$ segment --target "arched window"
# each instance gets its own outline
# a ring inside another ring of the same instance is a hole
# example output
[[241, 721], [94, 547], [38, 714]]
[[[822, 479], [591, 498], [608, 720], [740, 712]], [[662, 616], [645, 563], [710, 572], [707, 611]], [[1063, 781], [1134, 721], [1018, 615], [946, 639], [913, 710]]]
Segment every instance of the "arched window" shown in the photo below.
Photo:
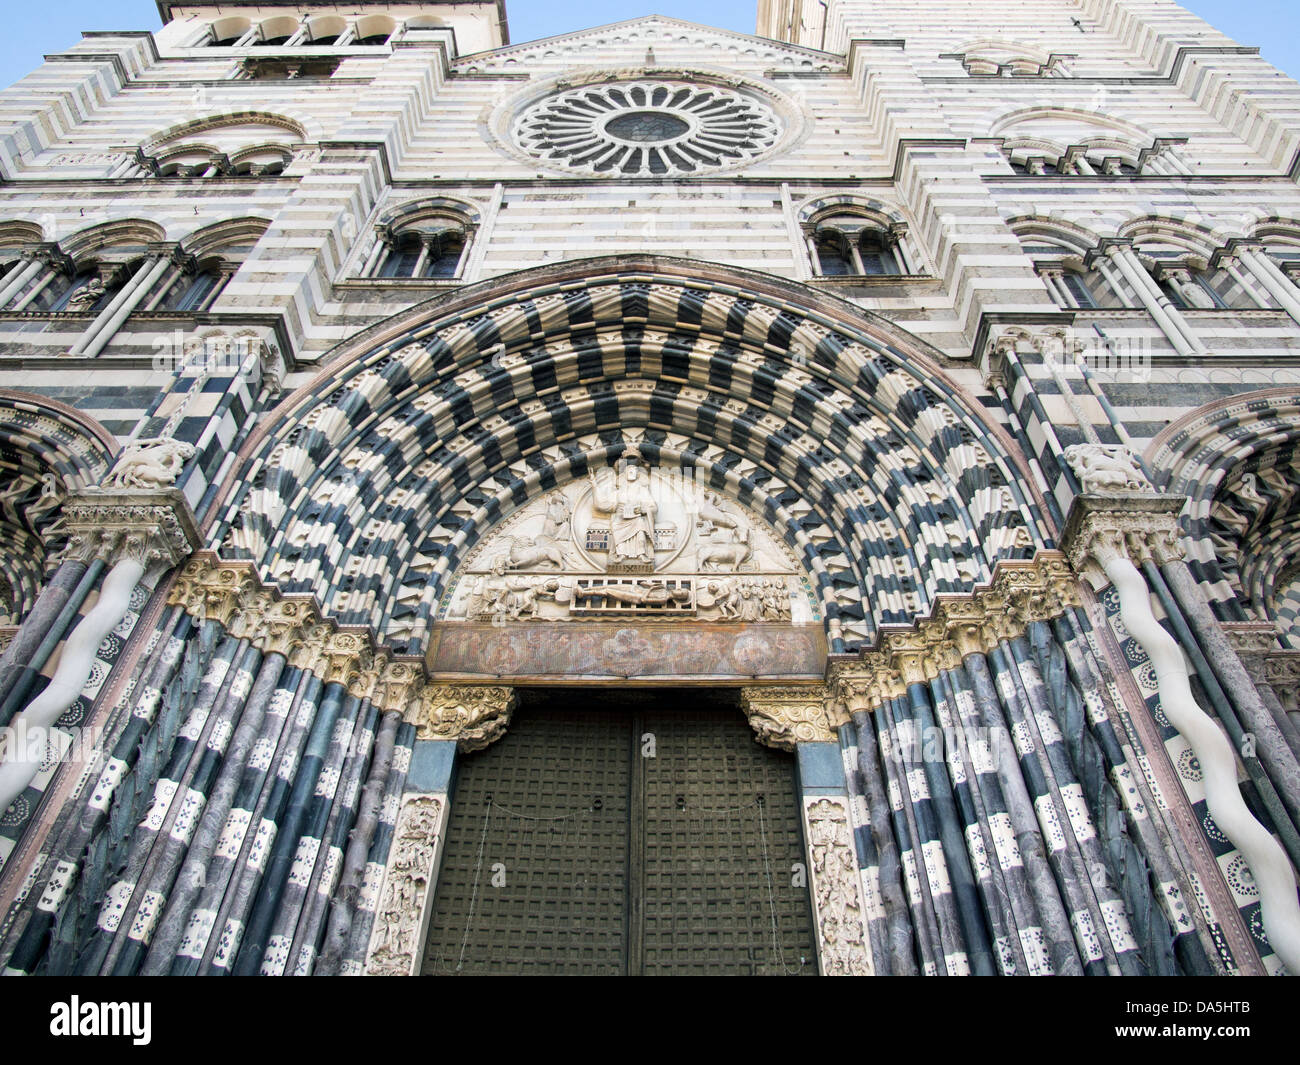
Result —
[[360, 18], [356, 21], [355, 26], [356, 39], [353, 43], [360, 45], [384, 45], [396, 30], [397, 24], [393, 19], [382, 15], [372, 15]]
[[189, 312], [203, 312], [214, 302], [233, 271], [219, 262], [212, 262], [202, 266], [192, 274], [184, 274], [170, 287], [158, 307], [163, 310]]
[[815, 248], [818, 262], [819, 272], [822, 276], [842, 276], [856, 273], [847, 241], [842, 234], [834, 230], [819, 231], [815, 239]]
[[285, 16], [268, 19], [260, 24], [257, 38], [253, 43], [257, 46], [270, 47], [285, 46], [299, 31], [299, 22], [294, 18]]
[[252, 24], [248, 18], [231, 17], [214, 21], [209, 28], [209, 45], [215, 47], [234, 47], [251, 30]]
[[867, 275], [893, 275], [902, 273], [893, 245], [886, 233], [875, 229], [864, 229], [858, 239], [856, 247], [863, 273]]
[[342, 18], [335, 16], [328, 16], [311, 19], [307, 24], [307, 38], [305, 43], [315, 46], [331, 46], [337, 44], [348, 31], [348, 23]]
[[825, 219], [817, 224], [813, 237], [813, 249], [817, 260], [816, 265], [821, 276], [884, 276], [905, 274], [906, 270], [902, 263], [894, 236], [870, 220], [860, 216], [846, 215]]
[[375, 276], [383, 278], [422, 278], [427, 279], [454, 278], [458, 272], [466, 245], [464, 230], [456, 228], [421, 228], [401, 231], [386, 241], [387, 249], [379, 263]]

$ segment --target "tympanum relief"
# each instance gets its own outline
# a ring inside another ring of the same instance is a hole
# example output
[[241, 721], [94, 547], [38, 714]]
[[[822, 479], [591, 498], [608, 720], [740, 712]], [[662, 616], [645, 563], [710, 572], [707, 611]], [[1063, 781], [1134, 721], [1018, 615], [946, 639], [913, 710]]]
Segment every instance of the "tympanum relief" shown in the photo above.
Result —
[[553, 491], [518, 510], [469, 555], [441, 606], [442, 619], [479, 621], [677, 618], [715, 621], [804, 623], [819, 620], [810, 586], [792, 554], [757, 515], [738, 501], [695, 481], [690, 470], [654, 468], [638, 458], [630, 458]]

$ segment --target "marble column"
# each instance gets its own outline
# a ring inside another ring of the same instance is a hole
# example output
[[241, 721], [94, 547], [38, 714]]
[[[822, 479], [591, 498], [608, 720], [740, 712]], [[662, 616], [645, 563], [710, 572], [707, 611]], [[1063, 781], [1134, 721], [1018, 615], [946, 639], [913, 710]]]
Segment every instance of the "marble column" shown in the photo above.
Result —
[[[46, 688], [12, 723], [15, 732], [39, 735], [47, 731], [78, 697], [92, 670], [96, 652], [104, 638], [119, 624], [129, 607], [131, 593], [148, 571], [170, 569], [191, 553], [200, 540], [190, 507], [181, 494], [173, 489], [153, 490], [89, 489], [70, 498], [64, 505], [65, 524], [70, 533], [68, 557], [88, 564], [99, 559], [109, 568], [94, 608], [70, 631], [55, 674]], [[7, 809], [35, 777], [45, 753], [42, 744], [12, 743], [6, 749], [0, 767], [0, 810]]]
[[1161, 708], [1171, 725], [1188, 741], [1203, 771], [1207, 805], [1214, 821], [1247, 861], [1259, 890], [1262, 924], [1272, 947], [1291, 972], [1300, 972], [1300, 909], [1292, 867], [1283, 848], [1246, 805], [1238, 785], [1236, 757], [1221, 727], [1197, 704], [1191, 690], [1188, 666], [1182, 649], [1157, 620], [1151, 606], [1151, 589], [1138, 566], [1150, 561], [1161, 567], [1180, 559], [1176, 520], [1187, 500], [1141, 490], [1090, 492], [1075, 499], [1062, 538], [1075, 569], [1099, 588], [1111, 583], [1118, 593], [1123, 624], [1149, 656], [1155, 672]]

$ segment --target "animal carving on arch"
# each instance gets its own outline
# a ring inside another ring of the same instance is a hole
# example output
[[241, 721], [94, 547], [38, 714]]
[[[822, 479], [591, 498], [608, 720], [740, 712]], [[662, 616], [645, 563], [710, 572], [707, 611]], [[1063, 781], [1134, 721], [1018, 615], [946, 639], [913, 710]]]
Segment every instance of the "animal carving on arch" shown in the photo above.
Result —
[[507, 560], [507, 564], [509, 569], [548, 568], [563, 569], [566, 564], [564, 548], [550, 536], [542, 533], [532, 537], [506, 537], [510, 544]]
[[750, 529], [741, 529], [736, 532], [735, 539], [728, 542], [710, 542], [701, 547], [699, 555], [699, 565], [701, 572], [734, 572], [751, 557]]

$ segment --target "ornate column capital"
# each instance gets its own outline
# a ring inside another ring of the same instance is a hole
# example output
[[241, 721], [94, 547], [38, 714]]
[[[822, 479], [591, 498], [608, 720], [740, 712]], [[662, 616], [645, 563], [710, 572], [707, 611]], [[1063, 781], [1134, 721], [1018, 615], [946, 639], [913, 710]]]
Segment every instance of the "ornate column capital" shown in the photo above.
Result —
[[243, 631], [235, 633], [250, 639], [253, 644], [265, 653], [278, 653], [288, 658], [293, 650], [303, 642], [305, 633], [321, 620], [311, 598], [299, 597], [280, 599], [265, 591], [256, 599], [259, 609], [256, 615], [251, 613], [241, 618]]
[[823, 685], [804, 687], [748, 687], [742, 689], [742, 705], [760, 743], [777, 749], [792, 751], [802, 742], [835, 742], [836, 736], [827, 705], [828, 689]]
[[517, 702], [517, 694], [512, 687], [430, 684], [423, 688], [412, 707], [418, 739], [456, 741], [459, 751], [466, 753], [485, 748], [504, 734]]
[[386, 653], [376, 658], [379, 669], [376, 685], [371, 697], [373, 703], [385, 712], [396, 711], [402, 714], [404, 719], [411, 718], [413, 701], [420, 695], [425, 676], [422, 660], [417, 657], [391, 657]]
[[890, 664], [887, 656], [877, 652], [868, 652], [859, 657], [837, 656], [829, 660], [826, 678], [826, 683], [836, 703], [849, 714], [865, 711], [872, 711], [887, 699], [897, 697], [905, 693], [906, 687], [902, 678]]
[[368, 631], [356, 629], [330, 631], [325, 638], [320, 651], [319, 674], [324, 683], [339, 683], [346, 687], [350, 693], [359, 697], [364, 697], [369, 694], [365, 683], [366, 673], [371, 667], [374, 655], [374, 648]]
[[90, 488], [71, 494], [63, 505], [64, 523], [70, 535], [66, 558], [87, 562], [100, 558], [111, 566], [124, 559], [136, 560], [147, 569], [155, 565], [170, 569], [192, 554], [202, 542], [192, 509], [181, 492], [175, 489], [143, 490]]
[[1102, 569], [1107, 561], [1125, 556], [1138, 567], [1149, 560], [1161, 565], [1182, 558], [1178, 517], [1187, 502], [1186, 497], [1134, 492], [1113, 492], [1078, 495], [1071, 506], [1062, 537], [1063, 546], [1074, 569], [1098, 590], [1110, 582]]
[[212, 551], [197, 551], [179, 572], [168, 596], [168, 605], [179, 606], [197, 620], [215, 620], [228, 629], [234, 615], [245, 607], [261, 588], [251, 563], [224, 563]]
[[989, 584], [975, 587], [969, 594], [938, 596], [929, 615], [908, 625], [881, 626], [873, 646], [856, 656], [835, 656], [828, 663], [826, 681], [837, 701], [851, 712], [874, 709], [886, 700], [904, 695], [909, 684], [928, 682], [943, 672], [957, 667], [971, 653], [986, 653], [1001, 641], [1020, 635], [1033, 622], [1050, 620], [1081, 603], [1079, 580], [1062, 552], [1041, 550], [1033, 559], [999, 563]]

